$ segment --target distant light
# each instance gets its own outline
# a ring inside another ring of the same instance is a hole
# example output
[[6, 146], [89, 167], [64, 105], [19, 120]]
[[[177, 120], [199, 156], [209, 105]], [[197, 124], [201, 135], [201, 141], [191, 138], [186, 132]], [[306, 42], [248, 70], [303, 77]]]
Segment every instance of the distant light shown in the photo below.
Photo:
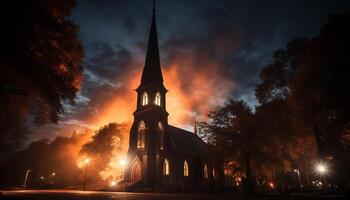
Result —
[[53, 171], [52, 176], [55, 176], [57, 174], [54, 172]]
[[45, 178], [42, 176], [39, 178], [43, 180]]
[[86, 164], [90, 162], [90, 159], [88, 158], [87, 157], [84, 161]]
[[274, 183], [272, 182], [270, 182], [269, 185], [271, 188], [274, 188]]
[[112, 187], [116, 185], [116, 181], [112, 181], [110, 185], [112, 186]]
[[320, 174], [322, 175], [327, 173], [329, 171], [327, 165], [324, 163], [317, 163], [315, 167], [315, 171]]
[[120, 159], [119, 162], [119, 163], [122, 167], [126, 166], [127, 162], [128, 161], [124, 159]]

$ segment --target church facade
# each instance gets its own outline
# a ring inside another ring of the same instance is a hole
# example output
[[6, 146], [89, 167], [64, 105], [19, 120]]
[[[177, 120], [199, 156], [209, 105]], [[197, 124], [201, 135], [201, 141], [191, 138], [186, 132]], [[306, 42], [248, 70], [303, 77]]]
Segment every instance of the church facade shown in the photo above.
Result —
[[145, 63], [139, 87], [136, 89], [137, 95], [137, 107], [134, 113], [134, 121], [130, 131], [128, 155], [129, 163], [124, 173], [124, 177], [129, 186], [128, 190], [136, 190], [140, 188], [152, 188], [162, 190], [188, 190], [208, 188], [212, 185], [215, 179], [215, 172], [212, 164], [208, 159], [208, 152], [206, 144], [195, 133], [184, 130], [168, 124], [168, 118], [169, 114], [166, 109], [166, 98], [167, 90], [163, 84], [163, 78], [161, 70], [156, 25], [155, 10], [153, 7], [151, 26], [146, 56]]

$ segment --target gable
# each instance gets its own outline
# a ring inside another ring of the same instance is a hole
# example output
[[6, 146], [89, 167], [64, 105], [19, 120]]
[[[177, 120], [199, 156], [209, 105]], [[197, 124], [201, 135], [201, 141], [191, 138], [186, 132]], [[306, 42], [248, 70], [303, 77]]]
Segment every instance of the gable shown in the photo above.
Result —
[[200, 138], [195, 134], [185, 130], [178, 128], [174, 126], [168, 125], [166, 130], [171, 141], [172, 145], [175, 150], [180, 152], [198, 155], [202, 156], [206, 156], [208, 151], [206, 145], [201, 138]]

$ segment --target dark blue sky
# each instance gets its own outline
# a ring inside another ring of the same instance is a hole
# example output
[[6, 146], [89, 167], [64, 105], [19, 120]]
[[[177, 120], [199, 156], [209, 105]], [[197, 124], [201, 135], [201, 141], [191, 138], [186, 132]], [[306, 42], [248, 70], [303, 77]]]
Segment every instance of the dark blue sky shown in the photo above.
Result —
[[[232, 97], [245, 99], [251, 106], [257, 105], [254, 95], [255, 84], [259, 83], [259, 71], [270, 62], [273, 52], [277, 49], [285, 47], [288, 41], [296, 37], [311, 37], [317, 35], [322, 24], [326, 22], [329, 14], [343, 11], [350, 8], [349, 3], [345, 0], [331, 0], [327, 1], [315, 0], [215, 0], [156, 0], [157, 29], [160, 46], [161, 61], [164, 71], [171, 65], [177, 64], [183, 76], [178, 76], [181, 91], [191, 93], [202, 88], [189, 88], [190, 81], [194, 74], [183, 72], [187, 68], [195, 72], [202, 72], [209, 83], [210, 95], [218, 95], [222, 98]], [[53, 130], [59, 131], [68, 126], [72, 129], [78, 128], [83, 124], [89, 125], [91, 116], [100, 115], [101, 110], [116, 94], [131, 95], [125, 91], [131, 88], [123, 86], [130, 80], [124, 76], [133, 76], [131, 72], [142, 68], [149, 31], [152, 4], [152, 0], [80, 0], [70, 19], [80, 26], [80, 36], [85, 48], [86, 59], [84, 64], [85, 78], [83, 88], [77, 99], [78, 103], [74, 106], [67, 106], [60, 125], [55, 125]], [[199, 101], [194, 101], [190, 107], [195, 115], [204, 115], [202, 107], [197, 105]], [[220, 88], [221, 83], [226, 86]], [[190, 99], [191, 95], [186, 96]]]
[[[284, 47], [288, 41], [296, 37], [310, 37], [318, 34], [321, 24], [325, 23], [329, 14], [342, 11], [350, 7], [347, 1], [330, 0], [326, 1], [314, 0], [271, 0], [265, 1], [255, 0], [156, 0], [157, 22], [161, 54], [165, 43], [179, 38], [183, 40], [196, 41], [208, 44], [197, 44], [209, 49], [220, 34], [231, 35], [232, 39], [227, 41], [233, 48], [231, 52], [214, 52], [232, 72], [232, 77], [238, 86], [233, 92], [233, 95], [238, 96], [244, 95], [250, 102], [254, 102], [252, 95], [254, 84], [258, 82], [258, 75], [261, 68], [269, 62], [274, 50]], [[105, 42], [116, 48], [126, 48], [133, 53], [139, 53], [142, 57], [144, 52], [139, 52], [138, 45], [144, 46], [147, 40], [152, 2], [148, 0], [81, 0], [73, 13], [72, 19], [81, 27], [80, 35], [85, 46], [89, 47], [93, 42]], [[88, 56], [91, 51], [86, 51]], [[163, 59], [162, 63], [167, 63]]]

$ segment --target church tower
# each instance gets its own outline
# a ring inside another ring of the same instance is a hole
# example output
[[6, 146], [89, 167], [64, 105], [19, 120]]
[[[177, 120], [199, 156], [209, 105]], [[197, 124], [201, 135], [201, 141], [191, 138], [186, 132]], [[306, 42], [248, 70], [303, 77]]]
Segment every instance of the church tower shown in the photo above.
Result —
[[133, 114], [135, 118], [130, 131], [128, 156], [129, 162], [129, 166], [125, 172], [126, 179], [133, 183], [136, 183], [141, 181], [147, 186], [152, 187], [156, 187], [161, 171], [159, 168], [159, 156], [160, 152], [164, 147], [164, 129], [168, 124], [168, 113], [166, 110], [166, 96], [167, 90], [164, 86], [160, 63], [155, 14], [155, 6], [153, 0], [153, 7], [151, 24], [146, 56], [146, 57], [140, 84], [136, 90], [137, 94], [137, 105], [136, 110]]

